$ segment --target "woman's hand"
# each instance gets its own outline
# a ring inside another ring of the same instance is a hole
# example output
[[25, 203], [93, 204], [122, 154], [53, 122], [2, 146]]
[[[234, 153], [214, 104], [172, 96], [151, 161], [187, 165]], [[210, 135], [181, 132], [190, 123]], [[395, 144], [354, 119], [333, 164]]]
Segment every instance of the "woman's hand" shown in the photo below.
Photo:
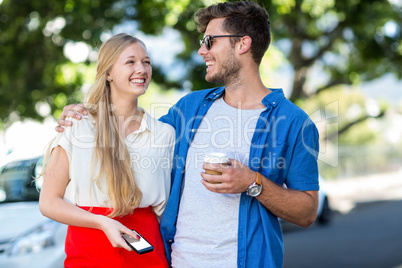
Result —
[[129, 251], [133, 251], [132, 250], [125, 241], [122, 236], [124, 233], [136, 239], [140, 239], [140, 237], [134, 232], [119, 222], [108, 217], [99, 215], [101, 218], [101, 229], [106, 235], [112, 246], [116, 248], [123, 248]]
[[83, 104], [79, 103], [81, 104], [71, 104], [64, 107], [61, 115], [57, 122], [59, 125], [54, 129], [58, 132], [62, 132], [64, 131], [64, 127], [72, 126], [72, 121], [68, 121], [64, 120], [68, 117], [72, 117], [78, 120], [82, 119], [80, 114], [87, 115], [88, 113], [85, 109]]

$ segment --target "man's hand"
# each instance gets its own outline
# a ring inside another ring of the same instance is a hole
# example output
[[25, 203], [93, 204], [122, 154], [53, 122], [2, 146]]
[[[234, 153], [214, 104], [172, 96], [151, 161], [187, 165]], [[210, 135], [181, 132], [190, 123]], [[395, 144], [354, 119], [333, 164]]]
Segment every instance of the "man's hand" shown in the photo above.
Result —
[[78, 120], [82, 119], [80, 114], [87, 115], [88, 113], [85, 109], [83, 104], [79, 103], [81, 104], [73, 104], [65, 106], [61, 115], [57, 122], [58, 124], [55, 129], [58, 132], [63, 132], [64, 130], [63, 126], [68, 127], [68, 126], [72, 126], [72, 121], [68, 121], [64, 120], [68, 117], [72, 117]]
[[[256, 199], [267, 209], [276, 216], [284, 220], [305, 228], [311, 225], [314, 221], [317, 215], [318, 201], [318, 191], [303, 191], [285, 188], [262, 176], [262, 192]], [[248, 188], [256, 179], [256, 172], [252, 171], [246, 166], [235, 160], [230, 159], [228, 166], [217, 164], [210, 164], [204, 163], [202, 168], [222, 172], [222, 175], [211, 175], [204, 172], [201, 173], [202, 178], [201, 183], [210, 191], [218, 193], [225, 193], [232, 194], [245, 192]]]
[[232, 194], [245, 192], [248, 188], [248, 186], [254, 182], [256, 178], [256, 172], [250, 169], [238, 161], [234, 159], [229, 159], [229, 163], [227, 166], [219, 164], [204, 163], [203, 169], [207, 169], [217, 171], [222, 173], [222, 175], [211, 175], [204, 172], [200, 173], [202, 178], [201, 183], [209, 190], [213, 192], [222, 193], [227, 193]]

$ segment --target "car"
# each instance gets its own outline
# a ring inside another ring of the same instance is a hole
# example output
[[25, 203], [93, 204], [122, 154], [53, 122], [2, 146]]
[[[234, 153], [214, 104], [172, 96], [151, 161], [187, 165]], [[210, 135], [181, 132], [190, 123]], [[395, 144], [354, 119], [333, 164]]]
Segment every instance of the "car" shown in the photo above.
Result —
[[319, 193], [319, 203], [316, 222], [322, 225], [328, 224], [331, 221], [332, 217], [332, 210], [331, 210], [329, 198], [327, 194], [327, 189], [326, 191], [327, 186], [324, 179], [320, 176], [319, 179], [320, 189], [318, 193]]
[[43, 161], [43, 157], [39, 156], [34, 158], [13, 161], [0, 168], [0, 267], [5, 268], [33, 267], [42, 268], [55, 268], [64, 266], [64, 260], [66, 256], [64, 250], [64, 243], [67, 231], [67, 226], [52, 220], [43, 216], [39, 210], [39, 191], [41, 184], [41, 180], [33, 180], [38, 176], [42, 166]]

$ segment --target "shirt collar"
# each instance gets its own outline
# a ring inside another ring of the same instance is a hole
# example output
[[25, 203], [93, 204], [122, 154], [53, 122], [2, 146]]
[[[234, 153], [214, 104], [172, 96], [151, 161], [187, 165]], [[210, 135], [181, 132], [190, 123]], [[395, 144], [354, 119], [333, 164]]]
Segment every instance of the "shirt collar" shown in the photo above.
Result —
[[[279, 103], [281, 101], [285, 98], [283, 91], [281, 88], [269, 88], [272, 92], [267, 95], [266, 95], [262, 101], [262, 102], [267, 108], [269, 104], [270, 105], [274, 107], [276, 107]], [[214, 100], [220, 97], [221, 97], [224, 92], [225, 87], [217, 87], [209, 93], [206, 97], [206, 99]]]
[[262, 102], [267, 108], [269, 104], [270, 105], [274, 107], [276, 107], [285, 97], [282, 89], [280, 88], [269, 88], [271, 91], [272, 92], [267, 95], [266, 95], [262, 101]]
[[156, 133], [156, 125], [152, 118], [146, 111], [141, 108], [140, 109], [144, 112], [140, 127], [138, 131], [138, 132], [142, 132], [146, 130], [146, 129], [150, 131], [151, 133], [155, 135]]
[[216, 87], [218, 88], [214, 88], [206, 97], [206, 99], [213, 100], [217, 99], [217, 98], [221, 97], [224, 92], [225, 87]]
[[[156, 127], [154, 122], [153, 121], [151, 116], [142, 108], [138, 107], [139, 110], [144, 113], [141, 122], [141, 124], [138, 130], [134, 132], [145, 132], [143, 131], [148, 130], [153, 134], [157, 133], [156, 132]], [[82, 115], [82, 117], [87, 119], [91, 120], [91, 122], [95, 124], [95, 120], [93, 116], [89, 114], [87, 115]]]

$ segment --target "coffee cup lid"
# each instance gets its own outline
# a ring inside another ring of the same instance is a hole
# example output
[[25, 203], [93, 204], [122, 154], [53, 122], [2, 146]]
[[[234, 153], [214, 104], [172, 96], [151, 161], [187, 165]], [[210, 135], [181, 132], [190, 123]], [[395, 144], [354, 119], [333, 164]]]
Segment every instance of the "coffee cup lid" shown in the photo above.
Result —
[[229, 160], [226, 154], [224, 153], [207, 153], [204, 157], [204, 162], [211, 163], [225, 163], [229, 162]]

